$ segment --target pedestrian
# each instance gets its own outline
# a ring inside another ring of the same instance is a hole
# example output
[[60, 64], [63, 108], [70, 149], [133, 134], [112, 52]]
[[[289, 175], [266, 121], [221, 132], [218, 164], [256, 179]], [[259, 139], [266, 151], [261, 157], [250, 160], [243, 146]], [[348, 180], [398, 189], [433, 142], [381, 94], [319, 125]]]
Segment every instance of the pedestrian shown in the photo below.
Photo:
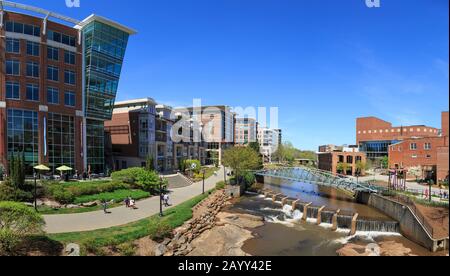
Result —
[[103, 209], [105, 214], [109, 214], [110, 212], [107, 211], [108, 205], [108, 204], [106, 200], [103, 200], [102, 205], [103, 205]]
[[169, 195], [167, 194], [165, 194], [163, 200], [164, 198], [164, 203], [166, 207], [170, 206], [169, 201]]
[[125, 200], [126, 207], [129, 208], [130, 206], [130, 197], [127, 197]]

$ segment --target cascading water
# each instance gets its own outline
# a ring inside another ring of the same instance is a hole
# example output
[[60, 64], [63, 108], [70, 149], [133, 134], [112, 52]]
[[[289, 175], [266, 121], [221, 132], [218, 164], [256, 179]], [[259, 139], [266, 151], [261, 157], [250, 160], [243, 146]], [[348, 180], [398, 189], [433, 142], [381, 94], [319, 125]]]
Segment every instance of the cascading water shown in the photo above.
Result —
[[394, 221], [373, 221], [361, 220], [357, 220], [357, 231], [370, 232], [378, 232], [395, 233], [399, 233], [400, 231], [400, 227], [398, 222]]

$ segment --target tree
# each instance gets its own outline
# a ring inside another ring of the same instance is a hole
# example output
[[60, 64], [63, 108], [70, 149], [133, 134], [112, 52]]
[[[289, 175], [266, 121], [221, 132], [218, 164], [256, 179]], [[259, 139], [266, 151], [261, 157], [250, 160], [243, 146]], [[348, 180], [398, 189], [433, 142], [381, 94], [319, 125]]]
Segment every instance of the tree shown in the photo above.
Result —
[[[199, 173], [201, 169], [201, 162], [198, 160], [186, 160], [185, 162], [185, 166], [186, 168], [194, 173]], [[194, 166], [196, 168], [193, 168], [193, 164]]]
[[382, 169], [389, 169], [389, 158], [388, 156], [384, 156], [380, 161], [380, 166], [381, 164]]
[[236, 177], [237, 181], [239, 182], [241, 176], [243, 176], [246, 171], [260, 169], [260, 156], [252, 149], [248, 147], [234, 147], [224, 151], [223, 157], [222, 159], [225, 166], [232, 168]]
[[419, 182], [419, 177], [422, 177], [423, 173], [422, 167], [420, 166], [416, 166], [414, 167], [410, 167], [408, 171], [410, 175], [414, 176], [416, 178], [416, 182]]
[[283, 163], [286, 161], [290, 163], [294, 162], [297, 149], [293, 146], [293, 144], [289, 142], [282, 143], [284, 144], [279, 145], [276, 151], [273, 155], [273, 158], [278, 161], [278, 162]]
[[348, 168], [349, 168], [349, 164], [348, 164], [344, 162], [339, 162], [336, 167], [337, 172], [342, 174], [345, 175], [346, 175]]
[[13, 202], [0, 202], [0, 254], [12, 254], [16, 246], [25, 236], [42, 233], [45, 223], [42, 217], [32, 209], [22, 204]]
[[153, 156], [149, 154], [146, 159], [146, 170], [149, 171], [155, 171], [154, 161], [154, 157]]
[[358, 175], [360, 175], [364, 174], [367, 168], [367, 164], [361, 161], [357, 161], [356, 164], [356, 171]]
[[258, 142], [250, 142], [249, 145], [249, 147], [253, 149], [253, 150], [259, 154], [260, 154], [260, 146]]
[[9, 179], [11, 183], [12, 186], [16, 189], [21, 189], [24, 187], [25, 183], [25, 168], [23, 160], [21, 157], [17, 155], [17, 156], [13, 155], [10, 160], [9, 165]]

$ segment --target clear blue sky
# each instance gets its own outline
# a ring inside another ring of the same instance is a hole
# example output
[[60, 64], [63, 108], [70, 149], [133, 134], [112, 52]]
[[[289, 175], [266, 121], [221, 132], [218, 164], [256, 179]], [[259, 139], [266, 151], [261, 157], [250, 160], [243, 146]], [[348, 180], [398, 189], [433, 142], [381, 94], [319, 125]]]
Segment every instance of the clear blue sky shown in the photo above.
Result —
[[108, 17], [138, 30], [139, 34], [131, 38], [128, 49], [118, 96], [119, 100], [150, 96], [162, 102], [176, 106], [192, 104], [192, 98], [201, 98], [204, 104], [226, 104], [232, 106], [275, 106], [280, 108], [280, 125], [284, 129], [285, 139], [292, 141], [299, 148], [316, 150], [318, 145], [329, 143], [355, 143], [355, 118], [359, 116], [378, 116], [395, 124], [426, 124], [440, 128], [440, 111], [448, 110], [449, 94], [449, 36], [449, 0], [381, 0], [382, 8], [370, 9], [365, 6], [365, 0], [144, 0], [135, 1], [103, 0], [81, 0], [81, 8], [67, 9], [64, 0], [15, 0], [22, 3], [32, 4], [81, 19], [92, 13]]

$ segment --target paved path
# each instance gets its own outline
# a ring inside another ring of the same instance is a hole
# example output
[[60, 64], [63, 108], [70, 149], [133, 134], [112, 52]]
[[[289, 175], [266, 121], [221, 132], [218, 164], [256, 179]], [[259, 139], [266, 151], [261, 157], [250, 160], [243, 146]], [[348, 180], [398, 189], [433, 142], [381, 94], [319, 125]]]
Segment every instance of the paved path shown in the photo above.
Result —
[[[109, 210], [112, 214], [106, 214], [102, 211], [98, 211], [86, 213], [58, 215], [45, 215], [44, 218], [46, 225], [45, 231], [50, 234], [59, 233], [77, 232], [88, 231], [107, 228], [126, 224], [150, 217], [159, 213], [159, 196], [154, 197], [137, 202], [138, 210], [132, 210], [123, 206], [115, 208]], [[170, 199], [170, 203], [175, 206], [188, 200], [202, 193], [202, 182], [197, 182], [190, 186], [171, 190]], [[218, 173], [205, 180], [205, 192], [214, 188], [216, 183], [224, 179], [224, 169], [222, 168], [217, 172]]]

